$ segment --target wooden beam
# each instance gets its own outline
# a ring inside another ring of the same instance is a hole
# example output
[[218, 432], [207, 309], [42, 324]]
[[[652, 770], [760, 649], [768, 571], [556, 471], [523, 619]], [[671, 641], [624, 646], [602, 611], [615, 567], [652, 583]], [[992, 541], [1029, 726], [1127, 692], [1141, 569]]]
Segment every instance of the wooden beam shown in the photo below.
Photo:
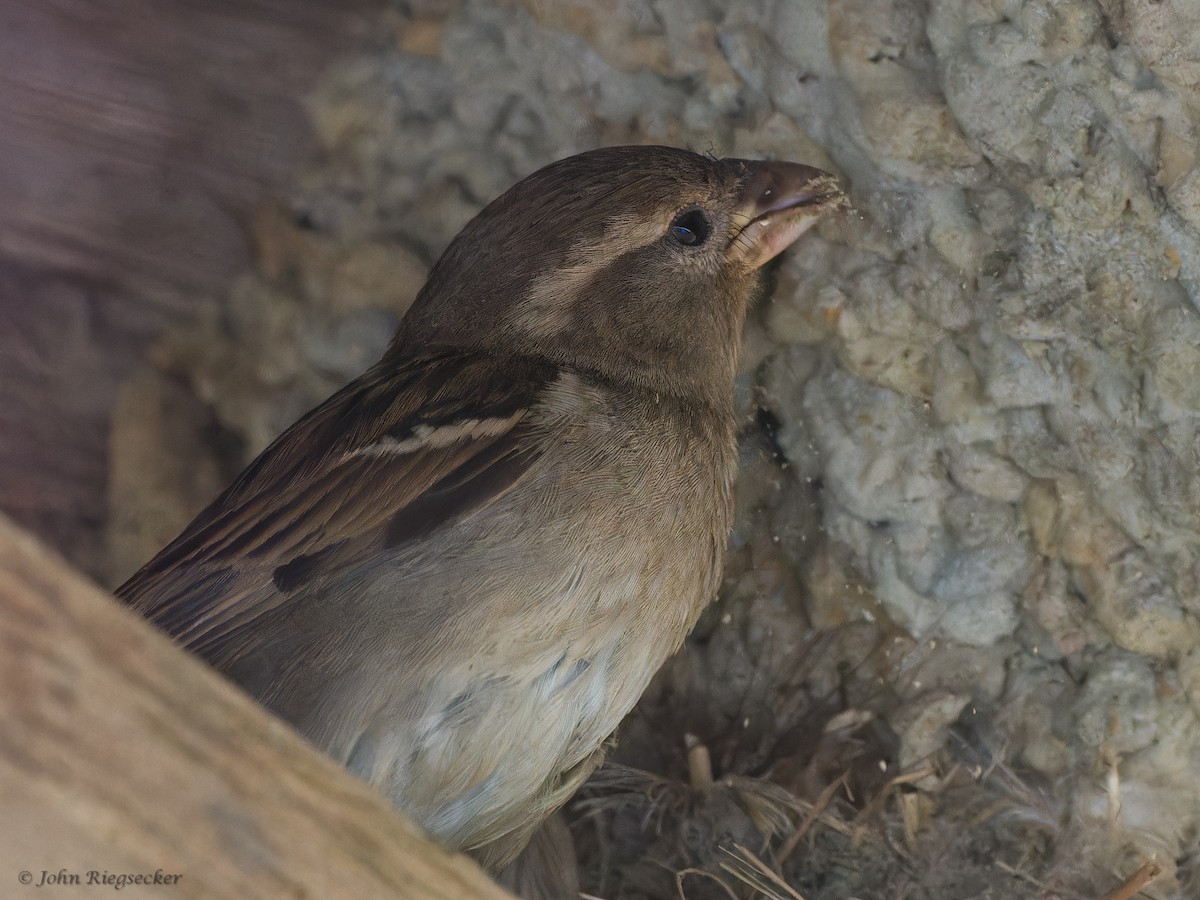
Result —
[[369, 788], [319, 753], [217, 674], [173, 644], [0, 515], [0, 897], [80, 897], [78, 884], [112, 891], [124, 877], [122, 896], [145, 898], [448, 898], [509, 898], [469, 860], [438, 848]]

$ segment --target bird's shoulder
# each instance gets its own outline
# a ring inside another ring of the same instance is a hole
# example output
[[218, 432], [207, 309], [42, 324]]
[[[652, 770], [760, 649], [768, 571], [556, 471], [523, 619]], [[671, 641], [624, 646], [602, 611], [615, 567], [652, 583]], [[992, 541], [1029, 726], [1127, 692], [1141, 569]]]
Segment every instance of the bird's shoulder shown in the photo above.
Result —
[[386, 358], [298, 421], [266, 449], [178, 537], [117, 590], [117, 595], [183, 642], [198, 650], [286, 601], [288, 595], [326, 573], [360, 563], [383, 550], [428, 533], [447, 520], [495, 501], [515, 486], [541, 453], [532, 414], [562, 374], [554, 363], [525, 357], [446, 350], [399, 360]]

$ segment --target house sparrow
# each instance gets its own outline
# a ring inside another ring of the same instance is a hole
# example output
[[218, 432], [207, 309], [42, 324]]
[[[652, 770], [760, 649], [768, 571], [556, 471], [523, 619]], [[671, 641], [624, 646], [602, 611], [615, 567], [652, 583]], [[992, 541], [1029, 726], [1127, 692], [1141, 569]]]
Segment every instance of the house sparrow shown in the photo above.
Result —
[[602, 759], [602, 747], [665, 659], [677, 649], [718, 586], [730, 522], [736, 445], [732, 394], [742, 327], [764, 265], [843, 199], [831, 175], [794, 163], [712, 159], [674, 148], [633, 146], [595, 150], [551, 164], [510, 189], [469, 223], [441, 257], [380, 362], [286, 431], [171, 543], [116, 592], [120, 598], [235, 681], [351, 771], [372, 783], [436, 838], [496, 871], [516, 855], [542, 820], [569, 798]]

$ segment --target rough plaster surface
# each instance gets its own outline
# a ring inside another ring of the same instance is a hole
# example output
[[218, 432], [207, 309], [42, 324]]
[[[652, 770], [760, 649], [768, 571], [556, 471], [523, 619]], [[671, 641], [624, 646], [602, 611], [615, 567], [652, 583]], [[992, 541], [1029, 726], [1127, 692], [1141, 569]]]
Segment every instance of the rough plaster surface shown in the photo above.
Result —
[[[1006, 882], [916, 881], [913, 896], [1095, 896], [1153, 857], [1164, 871], [1147, 896], [1196, 896], [1200, 828], [1200, 54], [1200, 10], [1187, 0], [838, 1], [453, 3], [431, 0], [382, 16], [374, 47], [330, 70], [308, 104], [323, 149], [279, 203], [256, 220], [258, 266], [216, 302], [211, 324], [163, 339], [154, 362], [168, 394], [182, 378], [248, 454], [378, 355], [432, 260], [467, 218], [516, 179], [552, 159], [605, 143], [664, 142], [724, 154], [795, 159], [831, 168], [846, 182], [857, 212], [824, 225], [786, 256], [748, 334], [741, 398], [747, 435], [738, 529], [724, 598], [687, 655], [672, 665], [649, 700], [704, 694], [702, 681], [727, 685], [705, 695], [714, 748], [721, 721], [741, 721], [747, 695], [765, 698], [743, 729], [799, 727], [786, 679], [807, 665], [811, 678], [793, 696], [829, 697], [844, 663], [856, 668], [844, 707], [887, 731], [887, 763], [908, 770], [955, 749], [951, 734], [983, 733], [978, 789], [1010, 776], [1008, 833], [972, 864], [993, 872], [996, 859], [1027, 876]], [[743, 739], [716, 764], [756, 776], [780, 771], [778, 754]], [[646, 724], [646, 712], [627, 727], [633, 761], [645, 764], [654, 733], [665, 757], [682, 755], [682, 738]], [[134, 448], [171, 423], [118, 410], [117, 438]], [[918, 826], [952, 806], [945, 781], [934, 775], [916, 784], [932, 805]], [[125, 528], [112, 539], [127, 569], [155, 543]], [[138, 478], [128, 470], [114, 491], [135, 506]], [[833, 875], [804, 896], [845, 896]], [[933, 858], [917, 827], [908, 852]], [[756, 672], [776, 679], [775, 689], [752, 689]], [[162, 532], [181, 524], [162, 513]], [[143, 378], [129, 390], [154, 393]]]

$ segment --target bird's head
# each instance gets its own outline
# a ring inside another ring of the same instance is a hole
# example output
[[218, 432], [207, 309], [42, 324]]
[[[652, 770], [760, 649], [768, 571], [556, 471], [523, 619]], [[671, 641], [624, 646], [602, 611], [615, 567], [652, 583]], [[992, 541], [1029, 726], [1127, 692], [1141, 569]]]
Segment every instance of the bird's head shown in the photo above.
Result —
[[822, 213], [844, 202], [833, 176], [800, 163], [715, 159], [669, 147], [629, 146], [594, 150], [556, 162], [532, 174], [490, 204], [465, 227], [441, 257], [400, 328], [390, 353], [409, 355], [438, 345], [524, 352], [591, 371], [605, 378], [681, 395], [727, 393], [734, 373], [744, 317], [760, 283], [761, 267], [811, 227]]

